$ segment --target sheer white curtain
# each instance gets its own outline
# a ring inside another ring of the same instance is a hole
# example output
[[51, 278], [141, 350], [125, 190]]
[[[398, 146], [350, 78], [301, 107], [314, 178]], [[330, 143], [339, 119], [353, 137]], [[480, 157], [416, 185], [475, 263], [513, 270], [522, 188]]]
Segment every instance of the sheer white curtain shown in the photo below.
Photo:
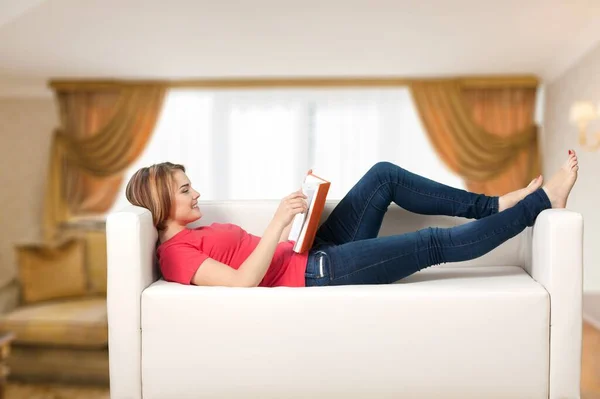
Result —
[[141, 167], [164, 161], [184, 164], [194, 187], [202, 194], [201, 200], [280, 199], [299, 188], [306, 171], [312, 167], [314, 173], [332, 182], [328, 199], [341, 199], [374, 163], [385, 160], [399, 165], [411, 171], [454, 187], [465, 188], [462, 180], [443, 165], [435, 153], [424, 131], [407, 88], [379, 89], [297, 89], [225, 90], [213, 91], [192, 89], [170, 90], [155, 131], [146, 149], [128, 171], [121, 192], [113, 209], [118, 209], [127, 204], [124, 194], [125, 185], [134, 172]]
[[228, 173], [224, 176], [219, 198], [226, 199], [263, 199], [281, 198], [300, 187], [301, 169], [306, 167], [307, 151], [306, 145], [308, 132], [306, 104], [302, 99], [281, 91], [265, 90], [253, 91], [230, 91], [226, 93], [218, 93], [220, 108], [225, 115], [221, 120], [226, 121], [219, 130], [227, 138], [227, 144], [220, 156]]
[[404, 88], [388, 89], [346, 90], [328, 91], [315, 96], [314, 138], [315, 142], [312, 160], [314, 173], [332, 182], [328, 198], [341, 199], [370, 167], [378, 161], [389, 161], [411, 171], [454, 187], [465, 188], [462, 179], [446, 168], [438, 158], [424, 131], [408, 89]]

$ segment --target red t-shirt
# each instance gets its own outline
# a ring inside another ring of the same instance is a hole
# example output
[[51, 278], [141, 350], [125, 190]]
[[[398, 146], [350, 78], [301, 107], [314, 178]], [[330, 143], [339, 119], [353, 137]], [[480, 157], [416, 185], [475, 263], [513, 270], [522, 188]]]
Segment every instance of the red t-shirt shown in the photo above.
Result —
[[[257, 246], [261, 238], [257, 236], [250, 234], [237, 225], [228, 223], [213, 223], [209, 226], [203, 226], [193, 229], [185, 229], [157, 247], [157, 254], [163, 278], [167, 281], [176, 282], [189, 285], [194, 275], [204, 260], [209, 257], [236, 269], [244, 262]], [[278, 244], [269, 267], [259, 286], [264, 287], [286, 286], [293, 287], [305, 287], [305, 275], [308, 253], [299, 254], [293, 251], [294, 241], [286, 241]]]

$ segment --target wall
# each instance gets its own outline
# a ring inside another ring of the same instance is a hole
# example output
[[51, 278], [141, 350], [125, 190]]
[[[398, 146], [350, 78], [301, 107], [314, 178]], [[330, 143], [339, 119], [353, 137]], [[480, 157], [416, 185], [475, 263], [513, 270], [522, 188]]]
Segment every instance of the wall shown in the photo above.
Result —
[[1, 225], [0, 234], [0, 288], [0, 312], [11, 306], [17, 296], [14, 280], [17, 274], [14, 246], [17, 243], [39, 240], [51, 135], [54, 128], [58, 126], [58, 118], [53, 98], [0, 98], [0, 221]]
[[[568, 149], [573, 149], [577, 151], [580, 167], [579, 176], [566, 207], [583, 214], [584, 220], [584, 292], [600, 291], [600, 176], [600, 150], [593, 152], [588, 152], [578, 146], [577, 128], [569, 123], [569, 111], [572, 103], [579, 100], [590, 101], [600, 104], [600, 45], [597, 45], [562, 75], [547, 85], [544, 136], [544, 174], [548, 177], [559, 168], [566, 157]], [[600, 123], [595, 123], [593, 127], [595, 132], [600, 131]]]

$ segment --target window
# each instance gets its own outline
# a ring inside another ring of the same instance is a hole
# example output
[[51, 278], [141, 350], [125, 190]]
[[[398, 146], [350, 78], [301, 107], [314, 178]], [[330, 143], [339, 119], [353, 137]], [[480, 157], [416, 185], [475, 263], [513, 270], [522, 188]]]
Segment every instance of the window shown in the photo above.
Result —
[[113, 210], [119, 209], [128, 204], [124, 194], [126, 184], [135, 171], [144, 166], [165, 161], [184, 164], [194, 188], [200, 192], [203, 200], [280, 199], [300, 188], [303, 176], [310, 167], [314, 173], [332, 182], [328, 199], [341, 199], [373, 164], [379, 161], [393, 162], [411, 171], [451, 186], [465, 188], [462, 179], [450, 171], [437, 156], [424, 131], [407, 88], [377, 89], [307, 89], [220, 90], [214, 91], [193, 89], [173, 90], [169, 92], [155, 130], [145, 150], [128, 170]]

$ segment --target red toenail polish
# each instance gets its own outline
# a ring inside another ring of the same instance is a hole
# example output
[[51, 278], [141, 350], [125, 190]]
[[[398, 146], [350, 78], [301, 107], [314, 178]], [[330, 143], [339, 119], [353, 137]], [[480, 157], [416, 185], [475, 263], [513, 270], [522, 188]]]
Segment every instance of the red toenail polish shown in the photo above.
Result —
[[572, 151], [570, 150], [567, 152], [570, 154], [572, 154]]

